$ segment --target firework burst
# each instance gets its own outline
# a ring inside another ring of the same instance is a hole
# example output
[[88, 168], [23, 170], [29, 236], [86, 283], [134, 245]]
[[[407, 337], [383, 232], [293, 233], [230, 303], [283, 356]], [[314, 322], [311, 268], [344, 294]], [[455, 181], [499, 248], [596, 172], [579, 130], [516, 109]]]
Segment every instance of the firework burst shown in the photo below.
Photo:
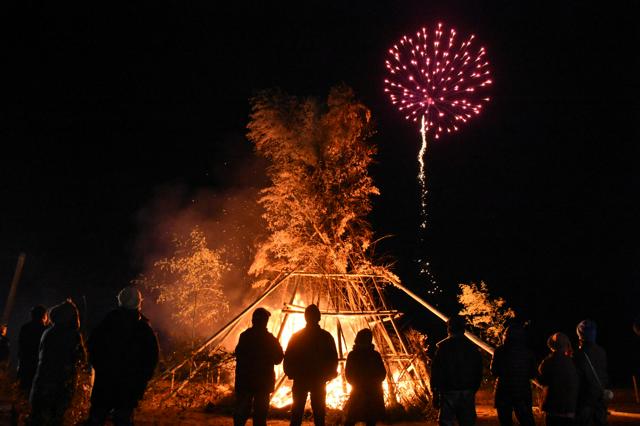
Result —
[[406, 119], [421, 124], [421, 129], [426, 133], [432, 133], [437, 140], [442, 133], [451, 133], [457, 131], [462, 124], [481, 112], [484, 103], [488, 102], [489, 98], [481, 94], [492, 83], [485, 47], [472, 48], [474, 34], [460, 43], [456, 40], [457, 32], [451, 28], [446, 36], [441, 23], [431, 36], [424, 27], [413, 36], [404, 36], [388, 51], [389, 57], [385, 63], [389, 75], [385, 82], [385, 91], [389, 96], [391, 101], [404, 115]]
[[[491, 74], [485, 48], [472, 46], [475, 35], [458, 42], [456, 29], [445, 30], [440, 22], [432, 33], [424, 27], [413, 35], [405, 35], [389, 49], [385, 64], [389, 75], [384, 81], [384, 90], [388, 95], [393, 105], [411, 122], [419, 123], [422, 142], [418, 155], [419, 169], [418, 178], [421, 188], [420, 203], [422, 220], [420, 225], [423, 230], [427, 227], [427, 213], [426, 209], [427, 191], [425, 164], [428, 136], [439, 139], [441, 135], [458, 131], [461, 126], [481, 112], [483, 107], [490, 99], [485, 94], [487, 86], [492, 84]], [[428, 263], [420, 259], [421, 273], [426, 274], [432, 282], [436, 292], [437, 286], [429, 270]]]

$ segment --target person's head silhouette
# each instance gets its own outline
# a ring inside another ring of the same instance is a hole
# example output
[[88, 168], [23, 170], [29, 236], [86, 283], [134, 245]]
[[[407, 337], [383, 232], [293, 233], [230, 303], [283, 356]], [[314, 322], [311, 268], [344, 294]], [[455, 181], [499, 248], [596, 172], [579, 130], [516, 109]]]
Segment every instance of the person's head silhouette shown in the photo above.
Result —
[[371, 330], [367, 328], [365, 329], [361, 329], [357, 334], [354, 342], [356, 346], [367, 346], [372, 345], [373, 339], [373, 335]]
[[252, 326], [259, 328], [266, 328], [268, 323], [269, 318], [271, 313], [264, 308], [257, 308], [252, 315]]
[[311, 325], [319, 323], [321, 316], [320, 310], [319, 310], [318, 306], [314, 304], [310, 304], [310, 305], [306, 307], [304, 317], [305, 315], [305, 320], [307, 324]]

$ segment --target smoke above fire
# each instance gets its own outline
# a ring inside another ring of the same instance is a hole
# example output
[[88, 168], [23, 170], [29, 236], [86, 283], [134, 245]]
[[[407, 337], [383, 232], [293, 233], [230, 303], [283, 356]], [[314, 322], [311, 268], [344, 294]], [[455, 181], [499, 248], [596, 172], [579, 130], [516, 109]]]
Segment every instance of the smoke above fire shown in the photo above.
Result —
[[[194, 333], [198, 339], [207, 337], [249, 300], [253, 297], [252, 278], [246, 273], [254, 257], [256, 241], [264, 232], [264, 225], [261, 218], [262, 210], [257, 201], [260, 188], [244, 183], [248, 173], [239, 173], [237, 180], [232, 173], [227, 179], [236, 185], [221, 191], [203, 187], [193, 188], [185, 184], [167, 184], [158, 187], [148, 203], [137, 213], [137, 220], [140, 231], [134, 246], [134, 262], [142, 277], [151, 272], [156, 261], [172, 255], [176, 238], [185, 238], [195, 229], [199, 229], [206, 238], [207, 248], [221, 253], [221, 257], [229, 266], [222, 276], [220, 283], [230, 310], [217, 321], [210, 324], [198, 326]], [[141, 287], [145, 299], [143, 310], [159, 333], [170, 341], [191, 339], [191, 331], [180, 331], [172, 317], [175, 306], [170, 303], [157, 303], [153, 294]], [[251, 166], [251, 174], [255, 175], [257, 167]]]

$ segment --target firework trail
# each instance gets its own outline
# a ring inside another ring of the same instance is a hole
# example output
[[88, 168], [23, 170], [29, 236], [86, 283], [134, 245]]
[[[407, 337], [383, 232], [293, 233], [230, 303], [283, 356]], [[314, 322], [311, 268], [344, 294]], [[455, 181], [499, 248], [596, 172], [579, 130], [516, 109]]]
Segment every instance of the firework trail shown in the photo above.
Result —
[[[443, 26], [440, 22], [431, 34], [424, 28], [416, 32], [414, 36], [405, 35], [388, 50], [388, 57], [385, 62], [389, 75], [384, 81], [384, 90], [388, 95], [393, 105], [404, 114], [404, 118], [418, 124], [422, 142], [418, 155], [419, 168], [418, 179], [420, 186], [421, 229], [425, 230], [427, 226], [427, 189], [425, 160], [430, 136], [438, 140], [442, 134], [456, 132], [460, 127], [474, 116], [480, 113], [484, 104], [490, 100], [483, 93], [492, 82], [485, 49], [472, 47], [474, 35], [463, 41], [457, 41], [455, 29], [443, 30]], [[439, 294], [441, 290], [430, 270], [429, 262], [422, 258], [417, 260], [420, 274], [425, 275], [431, 282], [430, 294]]]
[[421, 188], [420, 202], [422, 219], [421, 228], [425, 229], [427, 224], [426, 205], [427, 188], [426, 183], [425, 161], [429, 135], [438, 140], [442, 134], [455, 132], [470, 119], [481, 112], [484, 103], [490, 100], [481, 93], [492, 83], [485, 47], [474, 49], [472, 45], [474, 34], [462, 42], [456, 41], [456, 29], [449, 29], [446, 35], [440, 22], [432, 34], [424, 27], [412, 36], [405, 35], [388, 50], [388, 57], [385, 62], [389, 75], [384, 81], [385, 91], [393, 104], [404, 114], [405, 119], [419, 124], [422, 143], [418, 156], [419, 168], [418, 178]]

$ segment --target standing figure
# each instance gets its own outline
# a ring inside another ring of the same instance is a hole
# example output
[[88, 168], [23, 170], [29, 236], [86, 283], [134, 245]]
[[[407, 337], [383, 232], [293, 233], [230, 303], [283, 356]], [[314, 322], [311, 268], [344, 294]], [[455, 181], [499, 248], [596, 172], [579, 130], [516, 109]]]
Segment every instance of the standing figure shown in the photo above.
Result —
[[46, 425], [63, 425], [64, 415], [71, 402], [76, 386], [79, 366], [86, 361], [86, 354], [83, 340], [79, 330], [80, 325], [78, 311], [75, 305], [70, 299], [51, 308], [49, 316], [53, 325], [44, 331], [39, 348], [39, 359], [31, 391], [30, 400], [32, 408], [31, 425], [35, 426]]
[[384, 397], [382, 384], [386, 376], [386, 370], [380, 354], [374, 349], [372, 333], [370, 329], [362, 329], [356, 334], [354, 349], [348, 354], [346, 365], [346, 377], [352, 388], [346, 409], [346, 417], [345, 426], [353, 426], [359, 421], [365, 421], [367, 426], [375, 426], [376, 422], [384, 417], [385, 412]]
[[274, 366], [283, 361], [283, 351], [278, 341], [267, 329], [268, 320], [271, 314], [265, 308], [257, 308], [252, 315], [252, 327], [244, 331], [240, 336], [238, 344], [235, 349], [236, 361], [235, 387], [236, 399], [236, 409], [234, 415], [234, 426], [244, 426], [253, 408], [253, 426], [265, 426], [269, 407], [270, 395], [274, 390], [275, 380]]
[[467, 426], [474, 425], [476, 420], [475, 395], [480, 386], [482, 379], [482, 360], [481, 355], [473, 343], [464, 336], [465, 324], [464, 319], [456, 315], [450, 318], [447, 323], [449, 336], [437, 344], [437, 348], [432, 362], [431, 381], [434, 405], [439, 409], [439, 425], [444, 426], [454, 425], [456, 418], [460, 426]]
[[8, 366], [9, 362], [10, 354], [10, 344], [9, 339], [7, 336], [7, 324], [0, 324], [0, 369], [4, 372]]
[[541, 409], [545, 412], [545, 421], [547, 426], [563, 426], [573, 425], [576, 411], [579, 382], [577, 370], [571, 357], [572, 353], [571, 343], [568, 337], [562, 333], [555, 333], [546, 341], [551, 352], [541, 363], [538, 369], [539, 375], [539, 381], [544, 387], [544, 397]]
[[22, 326], [19, 333], [18, 346], [18, 358], [19, 362], [17, 375], [21, 389], [28, 398], [38, 363], [39, 347], [42, 335], [46, 329], [48, 324], [48, 318], [46, 308], [40, 304], [32, 308], [30, 312], [31, 321]]
[[284, 356], [284, 370], [287, 376], [293, 380], [292, 395], [293, 401], [290, 425], [295, 426], [301, 425], [308, 393], [310, 395], [315, 426], [325, 426], [326, 383], [337, 376], [338, 357], [335, 342], [330, 333], [322, 329], [319, 324], [321, 316], [319, 309], [315, 304], [311, 304], [305, 310], [306, 326], [291, 337]]
[[580, 426], [603, 426], [607, 424], [607, 409], [606, 402], [603, 398], [603, 390], [608, 386], [607, 357], [605, 350], [596, 343], [597, 326], [595, 322], [587, 319], [579, 323], [576, 330], [579, 340], [579, 348], [574, 357], [580, 383], [578, 396], [577, 415], [576, 423]]
[[88, 425], [104, 425], [108, 414], [112, 413], [114, 425], [133, 425], [133, 412], [142, 398], [158, 362], [159, 349], [156, 337], [147, 319], [140, 311], [142, 299], [140, 292], [133, 287], [125, 287], [117, 296], [118, 308], [108, 313], [102, 321], [93, 331], [88, 341], [89, 360], [95, 372], [95, 380], [91, 398], [91, 404]]
[[527, 346], [525, 329], [520, 325], [513, 324], [506, 329], [503, 338], [503, 344], [495, 349], [490, 368], [492, 373], [496, 377], [495, 396], [495, 405], [501, 426], [513, 426], [512, 414], [514, 413], [521, 426], [534, 426], [535, 424], [532, 408], [532, 400], [531, 381], [536, 375], [537, 367], [534, 354]]

